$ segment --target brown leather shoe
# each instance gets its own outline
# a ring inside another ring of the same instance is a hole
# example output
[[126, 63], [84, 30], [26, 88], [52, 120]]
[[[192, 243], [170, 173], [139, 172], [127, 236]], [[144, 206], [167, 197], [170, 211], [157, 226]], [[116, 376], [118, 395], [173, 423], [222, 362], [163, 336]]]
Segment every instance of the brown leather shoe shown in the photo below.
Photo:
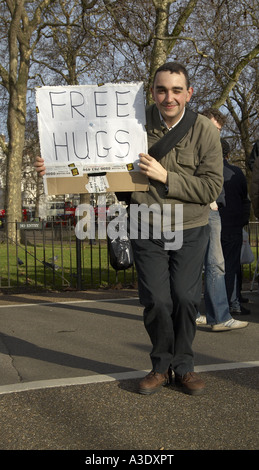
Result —
[[164, 373], [160, 373], [153, 371], [151, 371], [145, 378], [140, 381], [139, 386], [139, 393], [148, 395], [157, 392], [161, 387], [170, 383], [171, 379], [171, 369], [170, 369]]
[[178, 386], [182, 387], [183, 391], [188, 394], [194, 395], [198, 395], [202, 394], [205, 388], [205, 384], [198, 374], [194, 372], [189, 372], [182, 376], [175, 374], [175, 384]]

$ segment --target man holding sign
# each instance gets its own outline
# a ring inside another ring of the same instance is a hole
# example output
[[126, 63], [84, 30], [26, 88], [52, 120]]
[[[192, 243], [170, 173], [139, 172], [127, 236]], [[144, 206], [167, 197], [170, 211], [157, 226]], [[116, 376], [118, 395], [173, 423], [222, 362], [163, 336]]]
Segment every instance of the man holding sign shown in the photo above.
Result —
[[[182, 65], [175, 63], [167, 63], [158, 69], [155, 75], [152, 88], [154, 104], [147, 108], [146, 115], [149, 152], [140, 154], [139, 169], [150, 180], [149, 191], [132, 192], [129, 210], [130, 217], [132, 245], [137, 272], [140, 301], [144, 308], [144, 323], [153, 347], [151, 353], [152, 371], [139, 383], [139, 392], [143, 394], [152, 394], [170, 381], [174, 372], [175, 382], [185, 392], [193, 395], [202, 393], [205, 386], [199, 375], [194, 373], [194, 362], [192, 344], [195, 335], [197, 311], [201, 296], [201, 284], [203, 263], [209, 235], [208, 218], [210, 202], [215, 201], [222, 189], [223, 179], [223, 166], [221, 145], [218, 130], [206, 117], [193, 113], [185, 106], [190, 100], [193, 92], [186, 69]], [[163, 233], [158, 239], [154, 234], [156, 211], [162, 218]], [[140, 211], [148, 207], [148, 223], [143, 234], [140, 225]], [[39, 156], [34, 165], [40, 174], [44, 174], [44, 162]]]

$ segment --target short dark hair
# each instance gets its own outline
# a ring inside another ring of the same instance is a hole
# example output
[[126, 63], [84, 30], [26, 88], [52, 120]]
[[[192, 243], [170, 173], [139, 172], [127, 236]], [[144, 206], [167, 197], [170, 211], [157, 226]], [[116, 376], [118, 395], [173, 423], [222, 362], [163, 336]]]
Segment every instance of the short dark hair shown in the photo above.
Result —
[[209, 119], [213, 118], [223, 127], [226, 121], [226, 116], [221, 113], [218, 109], [212, 108], [208, 108], [201, 112], [201, 114], [209, 118]]
[[153, 81], [153, 85], [154, 84], [157, 73], [164, 71], [168, 71], [171, 73], [175, 73], [179, 74], [181, 73], [185, 76], [187, 89], [191, 88], [190, 87], [190, 82], [188, 73], [185, 67], [182, 65], [176, 62], [168, 62], [166, 63], [165, 63], [157, 69], [154, 75]]

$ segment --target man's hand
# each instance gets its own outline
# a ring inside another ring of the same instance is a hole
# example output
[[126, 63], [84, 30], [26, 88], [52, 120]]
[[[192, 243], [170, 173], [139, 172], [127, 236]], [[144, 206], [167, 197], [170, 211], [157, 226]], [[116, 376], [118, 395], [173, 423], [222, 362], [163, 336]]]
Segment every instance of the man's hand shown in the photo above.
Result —
[[46, 171], [46, 169], [44, 163], [44, 159], [41, 157], [37, 156], [34, 163], [34, 166], [37, 172], [40, 176], [44, 176]]
[[145, 174], [148, 178], [162, 182], [164, 184], [168, 183], [167, 182], [167, 172], [163, 166], [154, 158], [147, 154], [140, 154], [140, 161], [139, 166], [141, 173]]

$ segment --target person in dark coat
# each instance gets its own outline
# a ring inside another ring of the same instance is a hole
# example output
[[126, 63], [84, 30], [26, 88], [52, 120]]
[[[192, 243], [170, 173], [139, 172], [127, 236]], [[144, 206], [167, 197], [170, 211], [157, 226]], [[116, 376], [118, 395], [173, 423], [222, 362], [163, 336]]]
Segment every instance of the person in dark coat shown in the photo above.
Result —
[[[256, 218], [259, 219], [259, 158], [256, 158], [256, 154], [253, 162], [253, 166], [252, 177], [250, 192], [251, 190], [251, 199], [254, 212]], [[257, 142], [257, 151], [259, 154], [259, 139]], [[256, 149], [254, 145], [254, 154], [256, 151]]]
[[257, 140], [254, 144], [250, 155], [249, 158], [248, 162], [248, 166], [251, 171], [253, 171], [254, 164], [256, 160], [259, 155], [259, 139], [257, 139]]
[[241, 306], [240, 301], [240, 291], [238, 283], [240, 276], [240, 258], [243, 239], [242, 231], [244, 226], [248, 224], [249, 220], [251, 202], [248, 197], [247, 182], [243, 171], [238, 167], [229, 163], [227, 159], [230, 152], [230, 148], [227, 141], [221, 139], [223, 154], [223, 160], [224, 166], [223, 170], [225, 197], [226, 205], [219, 208], [222, 223], [221, 240], [225, 264], [225, 279], [228, 299], [230, 307], [231, 314], [249, 314], [249, 310]]

